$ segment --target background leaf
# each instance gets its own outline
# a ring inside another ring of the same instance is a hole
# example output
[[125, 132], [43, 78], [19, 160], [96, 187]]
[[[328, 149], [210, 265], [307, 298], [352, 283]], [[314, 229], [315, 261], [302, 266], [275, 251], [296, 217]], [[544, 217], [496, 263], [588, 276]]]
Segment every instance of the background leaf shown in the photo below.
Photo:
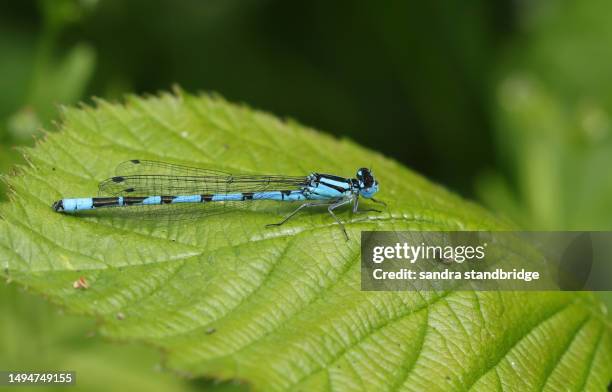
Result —
[[[359, 291], [359, 234], [360, 230], [453, 229], [504, 229], [510, 226], [384, 157], [346, 140], [337, 140], [291, 122], [227, 103], [218, 97], [196, 97], [181, 92], [145, 99], [130, 97], [125, 106], [99, 101], [97, 108], [65, 109], [61, 132], [50, 135], [27, 153], [31, 166], [21, 168], [23, 175], [8, 178], [12, 202], [1, 205], [0, 258], [6, 276], [75, 313], [97, 317], [102, 335], [118, 340], [144, 342], [162, 349], [167, 366], [185, 375], [240, 379], [261, 390], [288, 389], [377, 390], [381, 389], [498, 390], [551, 389], [591, 390], [604, 388], [612, 376], [610, 326], [604, 315], [606, 309], [589, 293], [513, 293], [509, 292], [373, 293]], [[60, 197], [94, 195], [97, 182], [111, 175], [116, 163], [133, 158], [154, 159], [239, 172], [305, 174], [315, 170], [351, 176], [359, 166], [372, 166], [382, 186], [381, 196], [390, 206], [380, 214], [351, 216], [347, 210], [340, 213], [353, 240], [347, 242], [326, 212], [306, 212], [281, 228], [265, 229], [264, 224], [276, 221], [293, 207], [269, 202], [252, 211], [238, 212], [193, 223], [122, 220], [111, 215], [78, 217], [55, 214], [49, 204]], [[87, 290], [75, 290], [71, 284], [82, 276], [89, 282]]]
[[[69, 315], [52, 307], [42, 299], [25, 292], [16, 285], [1, 285], [0, 287], [0, 304], [4, 310], [0, 315], [0, 342], [2, 349], [0, 364], [1, 369], [38, 371], [56, 369], [67, 369], [77, 372], [77, 384], [70, 389], [80, 391], [137, 390], [144, 388], [148, 391], [161, 392], [165, 391], [190, 392], [205, 390], [224, 391], [239, 390], [239, 385], [232, 383], [217, 383], [211, 380], [197, 381], [187, 380], [163, 371], [157, 363], [157, 355], [154, 349], [137, 345], [112, 344], [96, 335], [94, 322], [86, 317]], [[52, 387], [35, 386], [31, 390], [58, 390]]]

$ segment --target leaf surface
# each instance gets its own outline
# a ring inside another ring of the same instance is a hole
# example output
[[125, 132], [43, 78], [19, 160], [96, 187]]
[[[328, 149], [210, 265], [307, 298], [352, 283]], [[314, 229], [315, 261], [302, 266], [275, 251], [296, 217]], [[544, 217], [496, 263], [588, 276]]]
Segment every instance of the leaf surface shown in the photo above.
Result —
[[[99, 101], [96, 107], [65, 108], [60, 129], [26, 152], [31, 166], [21, 168], [21, 174], [7, 179], [13, 195], [0, 209], [0, 261], [6, 276], [73, 312], [98, 318], [102, 334], [113, 339], [146, 343], [161, 348], [167, 367], [186, 375], [241, 379], [259, 390], [541, 390], [596, 390], [606, 387], [612, 375], [610, 327], [604, 316], [605, 309], [590, 293], [446, 292], [360, 292], [359, 232], [363, 230], [489, 230], [510, 228], [489, 213], [433, 184], [391, 160], [347, 140], [338, 140], [303, 126], [209, 96], [195, 96], [181, 92], [146, 98], [132, 97], [123, 105]], [[112, 175], [117, 163], [134, 158], [156, 160], [241, 173], [304, 175], [317, 171], [352, 177], [358, 167], [372, 166], [381, 186], [380, 198], [389, 204], [382, 213], [351, 215], [347, 209], [339, 213], [352, 239], [348, 242], [326, 211], [308, 211], [279, 228], [265, 229], [296, 206], [263, 202], [253, 210], [237, 211], [191, 222], [123, 219], [107, 213], [80, 217], [57, 214], [49, 206], [61, 197], [95, 196], [98, 182]], [[72, 284], [82, 276], [89, 288], [76, 290]]]

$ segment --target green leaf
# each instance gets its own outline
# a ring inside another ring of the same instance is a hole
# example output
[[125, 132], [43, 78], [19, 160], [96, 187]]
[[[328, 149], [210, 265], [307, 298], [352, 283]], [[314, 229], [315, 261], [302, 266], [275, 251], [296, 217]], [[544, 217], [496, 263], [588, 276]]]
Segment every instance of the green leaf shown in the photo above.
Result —
[[[0, 345], [2, 349], [0, 356], [0, 369], [23, 370], [36, 370], [69, 369], [76, 372], [78, 382], [69, 390], [76, 391], [143, 390], [154, 392], [192, 392], [209, 390], [229, 392], [231, 386], [238, 387], [232, 383], [217, 384], [213, 381], [203, 382], [195, 382], [176, 377], [168, 372], [156, 371], [155, 356], [150, 347], [132, 346], [110, 344], [94, 334], [91, 320], [84, 320], [84, 317], [67, 316], [39, 298], [23, 292], [15, 285], [0, 285]], [[51, 387], [36, 386], [34, 391], [58, 390]]]
[[[347, 140], [338, 140], [294, 123], [208, 96], [195, 97], [179, 91], [176, 95], [128, 99], [125, 106], [99, 101], [96, 108], [65, 109], [61, 130], [26, 152], [31, 165], [7, 180], [14, 191], [11, 202], [1, 205], [0, 260], [8, 277], [75, 313], [97, 317], [102, 334], [112, 339], [147, 343], [162, 349], [166, 366], [184, 375], [240, 379], [259, 390], [486, 390], [536, 390], [543, 389], [598, 390], [606, 387], [612, 375], [610, 327], [604, 316], [605, 308], [590, 293], [448, 292], [360, 292], [359, 234], [361, 230], [456, 229], [506, 229], [510, 227], [472, 203], [466, 202], [388, 159]], [[135, 158], [160, 160], [237, 172], [303, 174], [320, 170], [350, 177], [359, 166], [372, 166], [381, 185], [381, 198], [389, 204], [383, 212], [352, 216], [348, 210], [340, 213], [352, 240], [347, 241], [328, 213], [313, 211], [301, 214], [281, 228], [265, 229], [293, 207], [269, 203], [251, 211], [241, 211], [192, 222], [173, 222], [125, 220], [106, 216], [75, 217], [53, 213], [49, 204], [60, 197], [94, 195], [97, 182], [111, 175], [117, 162]], [[82, 276], [88, 282], [88, 289], [73, 289], [73, 282]]]

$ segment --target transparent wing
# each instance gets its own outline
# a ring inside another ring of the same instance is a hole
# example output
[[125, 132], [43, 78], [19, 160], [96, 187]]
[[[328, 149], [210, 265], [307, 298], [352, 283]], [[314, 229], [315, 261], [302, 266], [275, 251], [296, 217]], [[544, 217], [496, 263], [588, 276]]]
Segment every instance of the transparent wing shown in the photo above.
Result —
[[307, 177], [256, 176], [213, 176], [199, 177], [156, 175], [134, 175], [132, 176], [116, 176], [103, 181], [99, 185], [100, 194], [116, 196], [142, 196], [165, 195], [173, 196], [178, 195], [204, 194], [208, 195], [244, 192], [259, 192], [267, 190], [295, 190], [300, 189], [307, 184]]
[[184, 195], [199, 194], [222, 194], [244, 192], [258, 192], [266, 190], [293, 190], [302, 188], [308, 181], [305, 176], [253, 175], [233, 175], [229, 173], [213, 170], [203, 169], [152, 161], [133, 160], [124, 162], [117, 167], [117, 176], [102, 181], [99, 185], [100, 194], [118, 196]]
[[115, 170], [116, 176], [143, 175], [159, 175], [182, 176], [230, 176], [231, 174], [223, 171], [197, 168], [181, 165], [155, 161], [134, 159], [120, 163]]
[[[116, 169], [116, 176], [102, 181], [99, 185], [100, 195], [125, 196], [156, 196], [191, 195], [195, 194], [208, 195], [244, 192], [257, 192], [269, 190], [293, 190], [300, 189], [308, 183], [308, 178], [304, 176], [256, 175], [234, 175], [224, 171], [197, 168], [148, 160], [131, 160], [119, 164]], [[271, 206], [267, 202], [237, 201], [221, 202], [163, 204], [146, 206], [138, 205], [122, 208], [97, 209], [92, 216], [101, 217], [133, 219], [137, 220], [174, 221], [192, 220], [247, 208], [255, 210], [266, 210]]]

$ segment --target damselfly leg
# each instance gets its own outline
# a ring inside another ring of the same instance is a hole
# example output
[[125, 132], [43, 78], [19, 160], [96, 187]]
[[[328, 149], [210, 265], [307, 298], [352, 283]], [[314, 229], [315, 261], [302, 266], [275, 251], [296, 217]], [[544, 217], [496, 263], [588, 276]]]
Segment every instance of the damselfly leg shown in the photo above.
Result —
[[325, 201], [323, 202], [315, 202], [305, 203], [301, 205], [292, 212], [285, 217], [280, 222], [276, 223], [266, 224], [266, 227], [269, 227], [280, 226], [287, 222], [301, 210], [305, 208], [320, 206], [327, 206], [334, 203], [336, 201], [328, 202], [330, 201]]
[[305, 208], [321, 206], [328, 206], [328, 211], [340, 226], [347, 240], [350, 239], [349, 238], [343, 223], [334, 213], [333, 210], [339, 207], [347, 204], [351, 202], [353, 198], [345, 198], [330, 201], [305, 203], [301, 205], [288, 215], [281, 221], [277, 223], [267, 224], [266, 227], [280, 226], [287, 222], [293, 217], [301, 210]]
[[343, 223], [342, 222], [333, 212], [333, 210], [337, 208], [346, 204], [350, 203], [352, 200], [351, 198], [347, 198], [345, 199], [341, 199], [334, 203], [328, 207], [328, 211], [333, 217], [340, 226], [348, 242], [349, 238]]
[[[383, 212], [380, 210], [376, 209], [372, 209], [358, 210], [359, 198], [355, 196], [355, 199], [352, 211], [355, 214], [363, 213], [368, 212]], [[377, 203], [386, 206], [386, 204], [385, 203], [371, 198], [370, 200], [372, 200]]]
[[386, 207], [387, 205], [386, 203], [380, 200], [374, 199], [373, 197], [368, 200], [370, 200], [374, 202], [375, 203], [380, 204]]

